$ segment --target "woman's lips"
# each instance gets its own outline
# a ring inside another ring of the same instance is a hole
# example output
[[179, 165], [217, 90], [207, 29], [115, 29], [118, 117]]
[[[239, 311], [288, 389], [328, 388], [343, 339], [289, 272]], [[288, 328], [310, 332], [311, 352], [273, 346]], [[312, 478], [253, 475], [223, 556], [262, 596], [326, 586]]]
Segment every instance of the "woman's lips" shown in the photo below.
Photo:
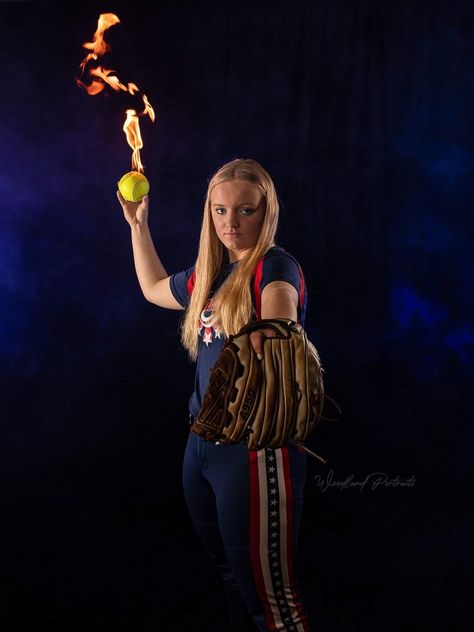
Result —
[[240, 236], [241, 234], [242, 233], [232, 232], [228, 232], [224, 233], [224, 235], [233, 236]]

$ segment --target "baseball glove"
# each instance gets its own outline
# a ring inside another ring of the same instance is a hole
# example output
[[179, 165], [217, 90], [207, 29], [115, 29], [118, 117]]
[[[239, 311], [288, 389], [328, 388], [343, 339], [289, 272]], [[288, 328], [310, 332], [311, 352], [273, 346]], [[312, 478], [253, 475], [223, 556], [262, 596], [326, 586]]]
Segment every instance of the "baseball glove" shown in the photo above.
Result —
[[[301, 325], [291, 320], [279, 319], [262, 319], [246, 325], [235, 335], [230, 336], [210, 374], [208, 386], [198, 415], [190, 428], [191, 432], [206, 440], [222, 444], [245, 442], [249, 450], [284, 447], [290, 440], [324, 462], [322, 458], [307, 449], [303, 444], [320, 419], [323, 406], [324, 394], [322, 375], [323, 371], [317, 350], [307, 338], [306, 333]], [[271, 328], [277, 336], [264, 338], [263, 346], [263, 360], [258, 360], [250, 341], [250, 332], [264, 328]]]

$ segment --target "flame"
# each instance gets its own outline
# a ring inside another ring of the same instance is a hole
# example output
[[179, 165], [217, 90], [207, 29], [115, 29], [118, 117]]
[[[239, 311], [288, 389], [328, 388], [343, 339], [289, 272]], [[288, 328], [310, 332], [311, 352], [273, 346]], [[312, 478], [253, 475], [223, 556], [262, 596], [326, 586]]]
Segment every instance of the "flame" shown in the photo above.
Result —
[[112, 26], [120, 22], [120, 19], [114, 14], [108, 13], [106, 14], [100, 14], [97, 29], [93, 37], [93, 41], [84, 43], [83, 48], [92, 50], [92, 52], [87, 55], [80, 65], [81, 73], [85, 71], [85, 67], [90, 60], [96, 60], [110, 50], [109, 45], [105, 42], [104, 35], [105, 31]]
[[137, 114], [136, 110], [128, 109], [126, 112], [127, 117], [123, 127], [128, 143], [133, 150], [132, 157], [132, 169], [143, 173], [143, 166], [140, 157], [140, 150], [143, 146], [138, 117], [141, 116], [149, 115], [153, 122], [155, 119], [155, 113], [145, 94], [142, 94], [145, 109], [141, 114]]
[[[126, 110], [126, 118], [123, 128], [128, 143], [132, 149], [132, 169], [143, 173], [144, 168], [140, 158], [140, 150], [143, 146], [139, 122], [139, 117], [148, 116], [154, 123], [155, 113], [146, 95], [142, 93], [144, 108], [143, 112], [139, 113], [132, 109]], [[120, 81], [115, 70], [105, 68], [100, 65], [88, 69], [88, 74], [92, 79], [88, 85], [76, 76], [76, 83], [90, 95], [100, 94], [108, 84], [115, 91], [124, 91], [134, 95], [140, 91], [136, 83], [129, 83], [125, 84]], [[83, 48], [90, 51], [80, 65], [80, 77], [84, 74], [88, 65], [92, 61], [96, 61], [111, 49], [105, 40], [105, 33], [112, 26], [121, 22], [117, 15], [110, 13], [99, 15], [98, 25], [92, 41], [83, 44]]]

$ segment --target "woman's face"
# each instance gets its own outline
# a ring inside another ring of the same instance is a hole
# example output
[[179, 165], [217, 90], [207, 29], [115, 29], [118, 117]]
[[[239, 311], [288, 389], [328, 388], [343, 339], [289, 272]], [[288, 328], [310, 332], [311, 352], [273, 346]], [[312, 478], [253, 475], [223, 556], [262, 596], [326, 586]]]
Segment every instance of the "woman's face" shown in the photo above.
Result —
[[235, 180], [229, 180], [215, 186], [211, 193], [211, 215], [216, 232], [220, 240], [228, 250], [230, 261], [240, 260], [248, 250], [255, 246], [258, 239], [265, 215], [265, 206], [262, 195], [258, 188], [247, 182]]

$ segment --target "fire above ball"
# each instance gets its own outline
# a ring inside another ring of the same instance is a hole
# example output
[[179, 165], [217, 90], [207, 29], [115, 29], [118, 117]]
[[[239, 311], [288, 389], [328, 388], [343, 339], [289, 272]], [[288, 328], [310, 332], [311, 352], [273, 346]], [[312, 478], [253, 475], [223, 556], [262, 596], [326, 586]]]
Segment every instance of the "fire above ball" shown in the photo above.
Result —
[[136, 171], [131, 171], [123, 176], [118, 183], [118, 188], [124, 199], [130, 202], [140, 202], [144, 196], [148, 194], [150, 187], [149, 182], [143, 174]]

